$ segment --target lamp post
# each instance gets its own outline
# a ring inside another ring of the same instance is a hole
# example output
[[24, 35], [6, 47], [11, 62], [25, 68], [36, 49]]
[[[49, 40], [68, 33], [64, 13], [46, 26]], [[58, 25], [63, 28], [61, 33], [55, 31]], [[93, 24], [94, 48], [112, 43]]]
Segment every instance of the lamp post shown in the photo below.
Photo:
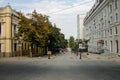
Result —
[[51, 53], [50, 48], [49, 50], [50, 40], [48, 40], [48, 44], [47, 51], [48, 59], [50, 59]]
[[[53, 44], [55, 44], [54, 47], [55, 49], [56, 47], [56, 43]], [[54, 49], [54, 53], [56, 57], [56, 53]]]
[[82, 59], [82, 44], [79, 44], [79, 47], [80, 59]]

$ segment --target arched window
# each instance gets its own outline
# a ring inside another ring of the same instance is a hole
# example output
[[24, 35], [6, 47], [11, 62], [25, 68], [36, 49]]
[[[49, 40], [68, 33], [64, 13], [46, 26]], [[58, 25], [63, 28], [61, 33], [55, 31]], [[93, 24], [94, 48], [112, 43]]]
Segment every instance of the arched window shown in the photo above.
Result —
[[115, 22], [118, 22], [118, 13], [116, 13], [115, 16]]
[[115, 50], [117, 54], [119, 51], [118, 44], [118, 40], [116, 40], [115, 43], [115, 48], [117, 50]]
[[115, 9], [119, 8], [118, 7], [118, 0], [115, 0], [114, 3]]
[[109, 7], [109, 11], [111, 14], [112, 10], [112, 5], [110, 5]]

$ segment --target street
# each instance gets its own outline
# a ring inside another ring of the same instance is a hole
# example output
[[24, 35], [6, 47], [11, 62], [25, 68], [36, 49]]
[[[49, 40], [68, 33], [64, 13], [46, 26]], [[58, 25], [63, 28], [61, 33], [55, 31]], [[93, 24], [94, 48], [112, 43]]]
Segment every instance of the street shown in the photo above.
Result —
[[64, 53], [66, 54], [61, 54], [56, 56], [52, 56], [51, 59], [49, 59], [46, 57], [41, 58], [41, 57], [30, 58], [22, 57], [12, 58], [0, 59], [0, 80], [120, 80], [120, 64], [119, 60], [110, 60], [106, 59], [100, 60], [101, 59], [96, 60], [88, 59], [84, 59], [80, 60], [79, 57], [72, 53], [72, 54], [69, 52]]

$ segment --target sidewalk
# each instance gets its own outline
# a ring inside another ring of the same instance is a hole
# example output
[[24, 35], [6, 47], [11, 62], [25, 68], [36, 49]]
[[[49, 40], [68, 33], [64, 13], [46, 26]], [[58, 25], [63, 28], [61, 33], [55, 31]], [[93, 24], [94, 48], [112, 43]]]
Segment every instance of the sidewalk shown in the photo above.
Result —
[[[29, 57], [8, 57], [0, 58], [0, 62], [7, 62], [5, 61], [14, 62], [19, 62], [17, 61], [22, 62], [30, 62], [34, 61], [32, 62], [37, 61], [43, 61], [58, 60], [59, 61], [60, 60], [75, 61], [76, 61], [80, 60], [80, 55], [77, 56], [75, 53], [71, 52], [67, 52], [64, 54], [65, 53], [58, 54], [55, 56], [56, 55], [51, 55], [51, 59], [48, 59], [48, 58], [47, 54], [46, 56], [38, 57], [31, 57], [33, 58]], [[116, 55], [110, 54], [100, 54], [88, 53], [88, 54], [84, 52], [83, 54], [82, 52], [82, 59], [81, 60], [109, 60], [116, 61], [120, 61], [120, 57]]]
[[90, 55], [87, 55], [87, 53], [82, 53], [82, 55], [83, 59], [96, 60], [120, 60], [120, 57], [114, 54], [115, 55], [110, 54], [106, 54], [106, 55], [104, 54], [100, 54], [88, 53]]

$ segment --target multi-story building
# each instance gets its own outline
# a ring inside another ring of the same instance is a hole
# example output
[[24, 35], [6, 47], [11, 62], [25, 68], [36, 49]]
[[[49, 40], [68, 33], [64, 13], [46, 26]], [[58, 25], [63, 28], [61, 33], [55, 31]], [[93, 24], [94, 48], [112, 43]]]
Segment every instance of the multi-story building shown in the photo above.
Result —
[[77, 39], [83, 39], [83, 27], [84, 29], [83, 21], [85, 17], [85, 14], [79, 14], [81, 15], [77, 15]]
[[22, 56], [27, 55], [28, 57], [28, 55], [32, 57], [33, 56], [38, 56], [43, 54], [44, 49], [43, 49], [39, 47], [34, 46], [31, 48], [30, 42], [26, 42], [21, 38], [23, 37], [19, 37], [19, 38], [14, 35], [17, 34], [18, 31], [20, 18], [17, 11], [13, 10], [9, 4], [8, 5], [4, 7], [0, 7], [0, 57], [7, 57], [18, 56]]
[[113, 53], [120, 53], [120, 0], [96, 0], [96, 2], [92, 8], [87, 14], [84, 20], [84, 32], [83, 30], [84, 34], [84, 38], [90, 39], [90, 40], [88, 44], [88, 51], [91, 52], [96, 52]]
[[19, 55], [21, 54], [17, 51], [20, 51], [20, 47], [18, 47], [22, 45], [19, 44], [18, 46], [18, 42], [20, 41], [14, 39], [14, 35], [17, 33], [18, 29], [19, 16], [18, 16], [17, 12], [10, 7], [10, 5], [5, 6], [7, 7], [1, 7], [0, 10], [0, 57], [7, 57]]

